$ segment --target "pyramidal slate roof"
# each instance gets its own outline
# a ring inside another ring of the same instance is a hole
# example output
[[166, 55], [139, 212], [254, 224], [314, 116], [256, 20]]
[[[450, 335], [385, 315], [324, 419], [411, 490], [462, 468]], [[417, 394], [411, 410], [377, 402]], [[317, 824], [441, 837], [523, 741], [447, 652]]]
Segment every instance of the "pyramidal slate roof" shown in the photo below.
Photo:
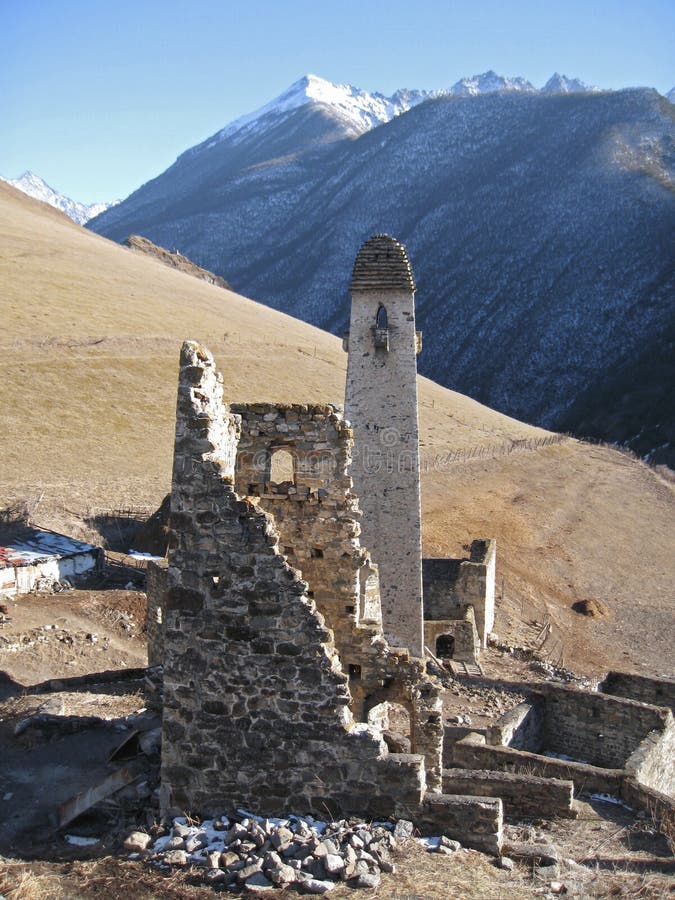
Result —
[[416, 287], [410, 262], [404, 245], [391, 236], [384, 234], [378, 234], [367, 240], [360, 249], [355, 261], [350, 287], [351, 291], [371, 291], [404, 290], [414, 292]]

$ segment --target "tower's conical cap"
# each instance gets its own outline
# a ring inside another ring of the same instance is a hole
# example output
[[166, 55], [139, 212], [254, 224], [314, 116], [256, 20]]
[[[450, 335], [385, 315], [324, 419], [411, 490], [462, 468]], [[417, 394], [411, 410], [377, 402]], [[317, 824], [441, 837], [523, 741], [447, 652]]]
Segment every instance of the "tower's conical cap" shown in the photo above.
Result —
[[370, 238], [362, 245], [356, 258], [352, 274], [350, 291], [373, 291], [404, 290], [414, 292], [416, 288], [411, 265], [404, 245], [389, 235], [379, 234]]

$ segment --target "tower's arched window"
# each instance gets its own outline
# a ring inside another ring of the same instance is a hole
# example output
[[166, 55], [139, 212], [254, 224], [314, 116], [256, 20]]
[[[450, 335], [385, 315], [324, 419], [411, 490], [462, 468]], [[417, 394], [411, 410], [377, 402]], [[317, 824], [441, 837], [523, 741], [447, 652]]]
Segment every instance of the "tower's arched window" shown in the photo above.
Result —
[[389, 343], [388, 320], [386, 308], [380, 303], [376, 315], [374, 330], [374, 344], [376, 349], [385, 350], [389, 350]]

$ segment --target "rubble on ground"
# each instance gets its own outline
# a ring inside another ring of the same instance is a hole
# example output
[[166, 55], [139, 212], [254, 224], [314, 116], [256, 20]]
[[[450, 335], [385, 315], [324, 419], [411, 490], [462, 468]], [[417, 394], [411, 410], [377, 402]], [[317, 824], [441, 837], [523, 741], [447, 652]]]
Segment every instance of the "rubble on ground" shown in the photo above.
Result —
[[[143, 858], [160, 867], [198, 867], [202, 869], [204, 882], [261, 893], [295, 885], [306, 893], [326, 894], [340, 882], [346, 882], [352, 887], [377, 888], [382, 873], [395, 873], [393, 854], [399, 845], [414, 838], [413, 824], [407, 821], [370, 823], [350, 819], [324, 823], [310, 817], [264, 818], [240, 810], [237, 817], [223, 817], [196, 823], [192, 820], [179, 817], [157, 837], [137, 830], [128, 835], [123, 845], [132, 858]], [[431, 853], [450, 854], [462, 849], [459, 842], [437, 837], [424, 839], [423, 843]]]

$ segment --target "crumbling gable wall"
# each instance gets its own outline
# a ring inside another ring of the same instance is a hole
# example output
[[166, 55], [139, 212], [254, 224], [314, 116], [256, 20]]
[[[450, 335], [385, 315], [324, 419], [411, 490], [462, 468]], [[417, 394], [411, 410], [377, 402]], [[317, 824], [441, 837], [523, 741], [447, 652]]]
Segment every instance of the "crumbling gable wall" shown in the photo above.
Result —
[[[299, 572], [285, 558], [272, 517], [261, 508], [262, 499], [242, 497], [235, 491], [235, 468], [240, 432], [239, 419], [222, 406], [222, 387], [209, 352], [195, 343], [185, 343], [182, 350], [177, 415], [172, 512], [173, 534], [165, 612], [163, 757], [162, 762], [162, 805], [165, 813], [191, 809], [210, 814], [242, 804], [269, 813], [284, 811], [326, 813], [326, 809], [369, 816], [419, 808], [426, 790], [424, 757], [420, 754], [390, 754], [375, 728], [354, 723], [348, 680], [342, 667], [333, 636]], [[418, 709], [426, 713], [424, 692], [432, 693], [429, 679], [416, 682]], [[496, 824], [502, 808], [485, 807]], [[429, 703], [436, 710], [437, 697]]]

